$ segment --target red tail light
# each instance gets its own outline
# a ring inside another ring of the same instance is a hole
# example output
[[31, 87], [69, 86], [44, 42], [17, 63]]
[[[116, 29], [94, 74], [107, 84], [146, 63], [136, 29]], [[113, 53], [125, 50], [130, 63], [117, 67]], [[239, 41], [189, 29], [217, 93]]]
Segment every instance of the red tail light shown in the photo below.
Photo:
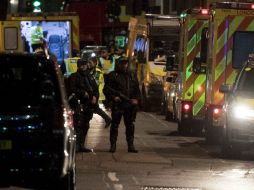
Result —
[[206, 15], [208, 15], [208, 9], [202, 9], [201, 12], [201, 14]]
[[190, 102], [183, 102], [182, 104], [183, 108], [182, 106], [183, 110], [183, 112], [187, 113], [185, 112], [191, 112], [192, 108], [192, 103]]
[[212, 113], [214, 117], [220, 117], [223, 111], [222, 107], [215, 107], [212, 109]]
[[218, 115], [220, 113], [220, 109], [216, 108], [214, 108], [213, 113], [214, 115]]
[[190, 109], [190, 105], [189, 104], [185, 104], [184, 106], [184, 110], [187, 111]]
[[254, 4], [252, 4], [251, 7], [251, 9], [254, 9]]

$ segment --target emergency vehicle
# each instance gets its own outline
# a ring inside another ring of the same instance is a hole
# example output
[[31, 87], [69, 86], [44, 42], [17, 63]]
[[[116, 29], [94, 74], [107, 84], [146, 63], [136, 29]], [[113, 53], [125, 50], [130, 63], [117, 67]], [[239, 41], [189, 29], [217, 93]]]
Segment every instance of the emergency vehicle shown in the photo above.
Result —
[[231, 157], [240, 156], [242, 151], [246, 150], [253, 149], [254, 135], [254, 127], [253, 129], [254, 121], [254, 90], [253, 86], [254, 82], [254, 54], [251, 54], [249, 59], [245, 62], [243, 67], [239, 70], [233, 86], [228, 84], [223, 84], [220, 88], [220, 92], [225, 93], [226, 97], [222, 113], [224, 118], [223, 121], [224, 130], [223, 128], [222, 149], [222, 155], [225, 157]]
[[[248, 58], [248, 56], [254, 49], [253, 41], [254, 25], [254, 5], [250, 3], [230, 2], [219, 2], [211, 4], [209, 21], [208, 42], [208, 48], [206, 73], [207, 73], [206, 92], [205, 103], [206, 107], [205, 126], [206, 142], [218, 142], [220, 138], [218, 138], [222, 131], [224, 122], [222, 116], [224, 100], [225, 100], [224, 94], [219, 91], [220, 85], [225, 84], [231, 85], [234, 83], [237, 71]], [[198, 63], [195, 68], [202, 68], [202, 64]]]
[[131, 59], [132, 65], [132, 69], [137, 75], [139, 82], [142, 95], [142, 103], [144, 111], [148, 111], [153, 106], [159, 107], [162, 99], [163, 91], [163, 87], [164, 77], [166, 73], [165, 69], [166, 61], [167, 54], [169, 54], [173, 41], [179, 36], [179, 24], [178, 17], [174, 16], [166, 15], [154, 15], [150, 14], [143, 17], [131, 18], [129, 24], [129, 35], [127, 47], [127, 51], [126, 55]]
[[[190, 9], [185, 11], [181, 15], [181, 22], [180, 43], [179, 52], [177, 56], [178, 61], [174, 60], [168, 61], [169, 66], [167, 70], [178, 70], [178, 78], [176, 84], [175, 90], [176, 96], [176, 114], [178, 125], [178, 131], [183, 134], [187, 134], [192, 131], [197, 132], [201, 132], [202, 128], [202, 123], [204, 119], [205, 105], [205, 87], [206, 77], [205, 73], [196, 73], [193, 69], [193, 62], [196, 60], [204, 60], [205, 47], [206, 45], [202, 39], [206, 37], [206, 33], [208, 26], [208, 18], [209, 18], [207, 9]], [[175, 68], [177, 64], [178, 64], [178, 68]]]
[[[79, 50], [79, 18], [77, 14], [73, 13], [68, 13], [62, 12], [60, 13], [40, 13], [20, 14], [16, 14], [8, 15], [6, 21], [0, 21], [0, 36], [2, 40], [0, 42], [0, 51], [6, 51], [33, 52], [31, 45], [31, 39], [33, 28], [36, 24], [40, 23], [43, 29], [43, 34], [45, 43], [50, 52], [54, 54], [57, 58], [57, 61], [61, 66], [66, 58], [72, 57], [72, 50], [74, 49]], [[67, 68], [66, 68], [68, 72], [75, 67], [72, 66], [72, 62], [71, 61], [67, 63]]]

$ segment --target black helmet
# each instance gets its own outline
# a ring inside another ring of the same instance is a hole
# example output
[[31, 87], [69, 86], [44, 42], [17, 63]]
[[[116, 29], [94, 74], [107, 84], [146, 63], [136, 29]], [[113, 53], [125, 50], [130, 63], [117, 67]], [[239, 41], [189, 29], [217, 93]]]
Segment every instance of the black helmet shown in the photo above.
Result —
[[80, 67], [82, 65], [87, 65], [88, 64], [88, 60], [83, 58], [82, 59], [78, 59], [77, 63], [77, 67]]
[[125, 57], [120, 57], [116, 60], [116, 64], [128, 64], [128, 59]]
[[116, 72], [126, 72], [126, 68], [125, 65], [128, 64], [128, 59], [125, 57], [121, 57], [116, 60], [115, 69]]

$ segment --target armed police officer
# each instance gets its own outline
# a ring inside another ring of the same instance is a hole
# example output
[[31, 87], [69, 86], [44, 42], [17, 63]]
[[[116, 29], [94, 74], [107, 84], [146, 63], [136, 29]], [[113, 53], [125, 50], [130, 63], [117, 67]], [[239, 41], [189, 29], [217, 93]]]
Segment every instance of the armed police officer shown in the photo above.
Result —
[[[76, 117], [77, 121], [75, 126], [77, 134], [77, 150], [83, 152], [90, 152], [91, 150], [86, 148], [85, 146], [84, 146], [88, 130], [90, 126], [89, 123], [93, 116], [94, 106], [96, 105], [97, 101], [98, 93], [99, 95], [98, 89], [92, 87], [93, 83], [89, 73], [90, 71], [88, 67], [88, 60], [86, 59], [79, 59], [77, 62], [77, 72], [73, 73], [69, 78], [69, 92], [74, 98], [73, 99], [77, 100], [76, 103], [74, 110], [76, 110]], [[75, 113], [74, 116], [75, 118]]]
[[111, 146], [109, 151], [113, 153], [116, 151], [116, 144], [118, 133], [118, 128], [122, 117], [124, 118], [124, 122], [126, 129], [126, 138], [128, 145], [128, 152], [135, 153], [139, 152], [134, 148], [134, 134], [135, 128], [134, 124], [138, 102], [140, 98], [140, 92], [137, 77], [128, 72], [128, 60], [125, 58], [119, 58], [115, 66], [115, 70], [109, 73], [105, 81], [105, 85], [103, 91], [105, 95], [112, 103], [112, 109], [111, 107], [112, 115], [112, 121], [110, 131], [110, 142]]
[[[97, 71], [97, 67], [98, 61], [96, 57], [92, 57], [88, 59], [89, 61], [88, 68], [89, 66], [90, 72], [91, 85], [94, 91], [98, 91], [99, 93], [99, 84], [98, 86], [99, 81], [99, 77]], [[105, 128], [107, 128], [109, 127], [111, 123], [111, 119], [107, 114], [101, 107], [100, 109], [99, 102], [99, 94], [98, 92], [97, 102], [95, 106], [94, 107], [94, 113], [95, 113], [101, 116], [105, 121]]]

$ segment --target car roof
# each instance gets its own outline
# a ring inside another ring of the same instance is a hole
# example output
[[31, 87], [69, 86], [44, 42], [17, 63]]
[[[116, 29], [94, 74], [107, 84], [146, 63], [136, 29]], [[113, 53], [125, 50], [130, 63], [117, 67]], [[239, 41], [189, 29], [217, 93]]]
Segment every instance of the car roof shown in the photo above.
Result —
[[7, 63], [13, 65], [19, 65], [22, 67], [31, 67], [31, 66], [44, 68], [48, 68], [53, 66], [54, 64], [54, 62], [49, 60], [43, 55], [39, 54], [25, 53], [16, 53], [0, 52], [0, 66], [1, 64], [5, 64]]

